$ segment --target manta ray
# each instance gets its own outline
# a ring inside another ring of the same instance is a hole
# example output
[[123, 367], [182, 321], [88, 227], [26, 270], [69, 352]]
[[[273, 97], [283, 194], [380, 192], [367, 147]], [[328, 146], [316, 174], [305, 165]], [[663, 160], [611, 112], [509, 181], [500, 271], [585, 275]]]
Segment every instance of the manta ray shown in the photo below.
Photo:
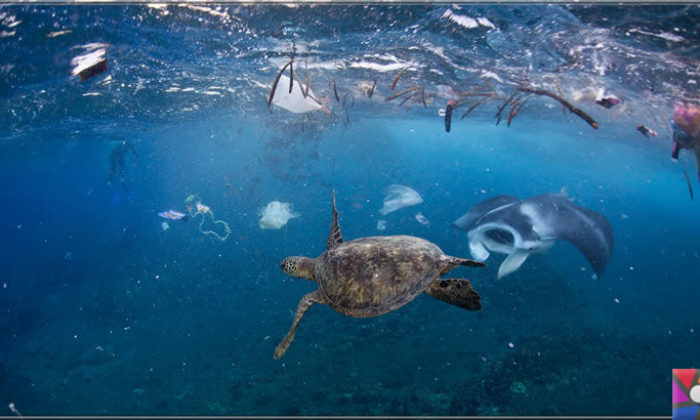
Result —
[[465, 214], [454, 222], [454, 225], [467, 232], [471, 254], [476, 260], [485, 261], [490, 255], [489, 250], [508, 255], [498, 269], [498, 279], [517, 270], [533, 252], [546, 252], [558, 240], [564, 240], [575, 246], [586, 258], [597, 275], [602, 274], [613, 251], [614, 240], [612, 228], [608, 220], [600, 214], [577, 205], [570, 201], [566, 193], [538, 195], [522, 200], [510, 195], [500, 195], [483, 201], [475, 205]]

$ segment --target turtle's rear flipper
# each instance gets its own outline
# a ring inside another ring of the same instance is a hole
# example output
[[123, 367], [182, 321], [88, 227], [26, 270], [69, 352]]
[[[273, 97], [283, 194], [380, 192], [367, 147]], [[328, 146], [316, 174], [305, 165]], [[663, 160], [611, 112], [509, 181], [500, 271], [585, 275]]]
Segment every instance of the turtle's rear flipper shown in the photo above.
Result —
[[308, 308], [315, 303], [319, 303], [321, 302], [318, 290], [306, 294], [300, 301], [297, 308], [292, 326], [287, 334], [284, 338], [278, 345], [276, 348], [273, 356], [275, 360], [279, 359], [287, 350], [294, 338], [298, 325]]
[[453, 278], [441, 279], [439, 278], [434, 281], [426, 288], [425, 293], [435, 298], [467, 310], [474, 311], [480, 310], [482, 306], [479, 294], [471, 288], [470, 280]]

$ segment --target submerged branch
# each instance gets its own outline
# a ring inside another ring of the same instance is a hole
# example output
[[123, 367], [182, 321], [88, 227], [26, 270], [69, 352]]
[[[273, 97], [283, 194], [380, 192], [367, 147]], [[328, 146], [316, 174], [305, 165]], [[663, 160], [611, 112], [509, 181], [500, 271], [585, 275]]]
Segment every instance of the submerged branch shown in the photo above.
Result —
[[692, 201], [694, 200], [694, 196], [692, 187], [687, 171], [684, 170], [684, 173], [687, 184], [688, 187], [691, 200]]
[[463, 92], [465, 93], [460, 93], [457, 95], [461, 98], [459, 99], [475, 96], [485, 96], [489, 97], [497, 94], [494, 92]]
[[538, 89], [525, 86], [518, 86], [517, 91], [535, 94], [536, 95], [540, 95], [547, 96], [558, 101], [570, 111], [581, 118], [585, 121], [595, 129], [599, 127], [598, 123], [586, 113], [569, 102], [560, 96], [548, 91], [542, 89]]
[[[559, 83], [557, 79], [555, 77], [554, 82], [557, 88], [559, 96], [562, 97], [563, 97], [563, 92]], [[563, 114], [566, 114], [566, 108], [563, 104], [562, 107]]]
[[409, 88], [395, 94], [390, 95], [386, 98], [385, 99], [386, 102], [390, 101], [406, 94], [417, 90], [421, 88], [422, 87], [419, 86], [415, 87]]
[[304, 97], [305, 99], [308, 95], [309, 91], [310, 75], [308, 67], [308, 59], [305, 58], [306, 78], [306, 86], [304, 92]]
[[275, 79], [271, 88], [270, 94], [267, 103], [268, 110], [269, 109], [271, 113], [272, 111], [270, 107], [276, 91], [277, 87], [277, 86], [282, 75], [286, 68], [291, 65], [292, 62], [290, 61], [283, 67], [282, 68]]
[[511, 108], [507, 122], [507, 126], [510, 126], [512, 119], [517, 115], [520, 110], [524, 105], [524, 104], [533, 96], [529, 94], [526, 98], [519, 102], [514, 104]]
[[499, 108], [496, 115], [497, 120], [496, 125], [500, 124], [501, 119], [501, 115], [504, 109], [510, 104], [518, 103], [516, 102], [519, 100], [514, 98], [520, 93], [517, 89]]
[[377, 82], [375, 79], [372, 86], [367, 93], [368, 97], [369, 98], [371, 98], [373, 96], [376, 86]]
[[393, 80], [391, 87], [392, 92], [393, 91], [401, 75], [407, 70], [411, 68], [412, 67], [408, 66], [403, 69], [397, 74]]
[[399, 103], [399, 106], [403, 106], [409, 99], [414, 98], [415, 98], [418, 93], [419, 92], [415, 92], [408, 95]]
[[462, 114], [461, 119], [463, 119], [464, 118], [476, 108], [485, 102], [493, 98], [490, 96], [485, 96], [480, 100], [475, 103], [468, 108], [466, 112]]
[[336, 79], [334, 77], [333, 83], [333, 87], [334, 95], [338, 103], [340, 102], [340, 98], [338, 94], [336, 83]]

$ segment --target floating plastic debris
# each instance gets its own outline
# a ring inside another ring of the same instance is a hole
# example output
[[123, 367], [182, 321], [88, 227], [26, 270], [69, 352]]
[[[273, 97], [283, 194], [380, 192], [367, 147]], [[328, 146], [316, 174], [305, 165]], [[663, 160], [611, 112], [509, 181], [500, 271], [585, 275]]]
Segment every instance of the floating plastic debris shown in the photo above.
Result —
[[423, 202], [423, 200], [419, 194], [414, 190], [404, 185], [392, 184], [385, 189], [385, 196], [383, 206], [379, 211], [380, 214], [385, 215], [400, 209], [403, 208], [419, 204]]
[[696, 161], [698, 173], [698, 178], [700, 181], [700, 108], [691, 105], [687, 107], [677, 104], [674, 109], [673, 117], [670, 125], [673, 131], [673, 144], [671, 154], [672, 159], [677, 160], [681, 149], [686, 149], [693, 151], [696, 157]]
[[380, 231], [384, 231], [386, 228], [386, 220], [378, 220], [377, 223], [376, 229]]
[[527, 393], [527, 389], [526, 385], [522, 382], [518, 381], [515, 381], [511, 384], [510, 389], [511, 391], [517, 394], [525, 394]]
[[300, 83], [294, 83], [291, 93], [285, 86], [289, 86], [290, 80], [287, 76], [281, 74], [279, 82], [280, 88], [276, 89], [272, 100], [272, 104], [279, 106], [293, 113], [306, 113], [323, 109], [323, 105], [316, 99], [310, 88], [307, 95], [303, 90]]
[[421, 213], [423, 212], [417, 212], [415, 216], [415, 220], [419, 222], [421, 224], [428, 227], [430, 226], [430, 221]]
[[70, 73], [74, 76], [78, 75], [83, 82], [94, 76], [107, 70], [107, 59], [103, 57], [106, 52], [106, 48], [101, 48], [93, 49], [97, 46], [102, 46], [106, 44], [89, 44], [86, 48], [95, 50], [90, 51], [85, 54], [74, 57], [71, 61], [71, 65], [74, 67]]
[[620, 103], [620, 100], [616, 96], [611, 94], [606, 96], [603, 95], [599, 93], [600, 96], [597, 97], [595, 101], [597, 104], [609, 109], [616, 105]]
[[171, 209], [167, 211], [161, 212], [160, 211], [157, 215], [163, 218], [176, 221], [177, 220], [185, 219], [186, 218], [186, 214], [176, 211]]
[[291, 203], [288, 203], [276, 201], [272, 201], [264, 207], [261, 213], [262, 217], [259, 221], [259, 225], [261, 229], [279, 229], [287, 224], [290, 219], [300, 217], [300, 214], [292, 212], [291, 207], [292, 207]]
[[12, 402], [10, 402], [8, 406], [10, 410], [15, 416], [22, 417], [22, 414], [16, 408], [15, 404]]
[[162, 231], [165, 231], [169, 229], [170, 228], [169, 224], [165, 221], [163, 223], [162, 221], [161, 228], [162, 226]]
[[700, 108], [693, 106], [689, 106], [675, 105], [673, 117], [673, 122], [686, 134], [691, 137], [692, 141], [697, 141], [700, 137]]
[[72, 31], [70, 30], [64, 30], [60, 31], [56, 31], [48, 33], [47, 36], [49, 38], [53, 38], [64, 35], [72, 33]]
[[[223, 242], [230, 236], [231, 230], [227, 222], [215, 219], [214, 215], [209, 206], [202, 204], [199, 198], [196, 194], [191, 194], [186, 198], [185, 203], [189, 214], [193, 219], [199, 215], [203, 216], [199, 226], [200, 232], [205, 235], [212, 235]], [[222, 235], [213, 230], [205, 230], [203, 226], [208, 215], [211, 218], [212, 224], [219, 224], [223, 226], [224, 230], [224, 234]]]
[[639, 132], [647, 138], [650, 138], [650, 136], [658, 137], [658, 133], [652, 129], [643, 125], [638, 125], [636, 128], [638, 132]]

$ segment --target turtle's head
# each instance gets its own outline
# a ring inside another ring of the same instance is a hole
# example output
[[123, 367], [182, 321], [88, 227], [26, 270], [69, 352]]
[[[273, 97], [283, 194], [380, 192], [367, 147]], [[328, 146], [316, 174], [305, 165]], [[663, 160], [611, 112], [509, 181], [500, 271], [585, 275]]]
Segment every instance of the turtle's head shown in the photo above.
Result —
[[285, 258], [281, 263], [280, 266], [283, 272], [293, 277], [304, 278], [311, 280], [315, 280], [314, 275], [315, 260], [307, 257], [293, 256]]

